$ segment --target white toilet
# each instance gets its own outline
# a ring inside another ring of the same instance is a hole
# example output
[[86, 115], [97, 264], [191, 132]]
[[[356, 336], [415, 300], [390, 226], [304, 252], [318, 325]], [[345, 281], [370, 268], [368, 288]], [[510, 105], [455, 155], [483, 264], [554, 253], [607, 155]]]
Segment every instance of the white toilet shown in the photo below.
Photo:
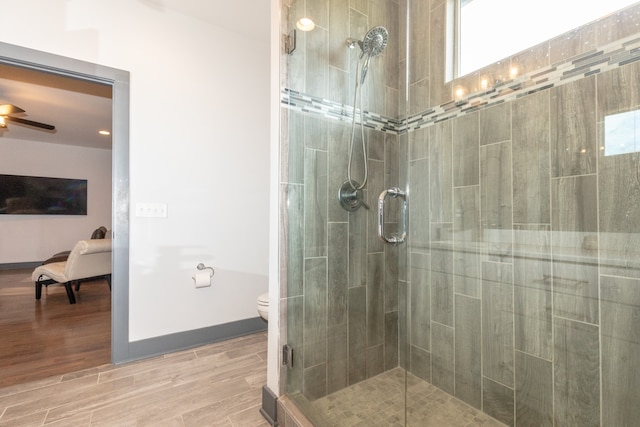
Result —
[[262, 293], [257, 299], [257, 310], [260, 316], [266, 321], [268, 321], [269, 302], [268, 293]]

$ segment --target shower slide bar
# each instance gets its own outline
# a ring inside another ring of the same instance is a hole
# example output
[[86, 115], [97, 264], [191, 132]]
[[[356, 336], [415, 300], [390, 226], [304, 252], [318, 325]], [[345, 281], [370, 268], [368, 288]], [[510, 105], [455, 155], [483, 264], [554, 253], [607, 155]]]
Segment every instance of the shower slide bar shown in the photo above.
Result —
[[[378, 199], [378, 237], [387, 243], [396, 246], [405, 242], [406, 236], [406, 192], [396, 187], [392, 187], [382, 192]], [[394, 199], [400, 197], [402, 200], [401, 217], [402, 215], [401, 233], [388, 236], [386, 236], [384, 229], [384, 207], [387, 196], [393, 197]]]

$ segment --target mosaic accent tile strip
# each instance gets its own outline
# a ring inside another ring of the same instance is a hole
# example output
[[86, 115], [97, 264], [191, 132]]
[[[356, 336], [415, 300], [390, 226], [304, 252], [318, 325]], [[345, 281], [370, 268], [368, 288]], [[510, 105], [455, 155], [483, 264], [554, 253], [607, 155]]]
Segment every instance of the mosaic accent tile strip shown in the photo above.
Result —
[[[391, 118], [364, 110], [364, 125], [371, 129], [398, 134], [414, 131], [442, 121], [458, 117], [485, 108], [565, 84], [583, 78], [616, 68], [640, 60], [640, 37], [634, 35], [582, 54], [565, 61], [541, 68], [508, 81], [500, 82], [482, 92], [476, 92], [427, 110], [403, 120]], [[321, 115], [325, 117], [349, 122], [353, 121], [353, 107], [283, 88], [281, 92], [281, 105], [293, 110]], [[356, 123], [360, 122], [360, 111], [356, 109]]]
[[[296, 111], [319, 114], [328, 118], [336, 119], [347, 122], [352, 122], [353, 118], [353, 107], [310, 95], [305, 94], [285, 88], [281, 89], [281, 104], [292, 110]], [[389, 132], [398, 133], [398, 128], [403, 124], [399, 120], [386, 117], [376, 113], [364, 110], [363, 114], [365, 127], [385, 132]], [[360, 110], [356, 108], [356, 123], [360, 123]]]

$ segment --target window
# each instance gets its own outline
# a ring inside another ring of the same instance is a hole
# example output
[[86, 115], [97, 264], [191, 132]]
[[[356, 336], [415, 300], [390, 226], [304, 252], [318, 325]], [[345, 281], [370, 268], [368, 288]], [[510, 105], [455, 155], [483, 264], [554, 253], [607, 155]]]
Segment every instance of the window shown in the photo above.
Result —
[[515, 2], [511, 0], [451, 0], [455, 9], [454, 28], [450, 29], [450, 35], [457, 34], [453, 51], [457, 61], [457, 71], [451, 77], [462, 76], [547, 40], [635, 3], [638, 0], [541, 0], [531, 1], [519, 0]]
[[640, 150], [640, 110], [633, 111], [611, 115], [605, 117], [604, 125], [605, 129], [604, 144], [601, 148], [604, 152], [604, 156], [609, 156], [639, 152]]

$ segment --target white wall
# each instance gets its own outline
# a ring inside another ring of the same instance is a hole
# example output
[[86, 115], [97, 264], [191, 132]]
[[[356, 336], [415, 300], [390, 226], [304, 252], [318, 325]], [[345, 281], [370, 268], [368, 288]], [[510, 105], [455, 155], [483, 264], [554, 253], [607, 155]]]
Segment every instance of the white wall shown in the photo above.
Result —
[[280, 207], [279, 197], [280, 175], [279, 155], [280, 151], [280, 17], [280, 0], [270, 0], [270, 35], [271, 39], [270, 54], [270, 65], [271, 69], [270, 84], [271, 101], [270, 106], [270, 142], [271, 146], [270, 213], [270, 239], [272, 246], [269, 258], [269, 302], [268, 347], [267, 372], [267, 385], [273, 393], [279, 396], [285, 391], [280, 382], [280, 323], [281, 319], [280, 314], [280, 264], [278, 246]]
[[111, 229], [111, 150], [94, 149], [3, 138], [0, 141], [0, 173], [14, 175], [39, 176], [62, 178], [87, 179], [88, 191], [87, 215], [74, 216], [40, 215], [1, 215], [0, 220], [0, 263], [16, 263], [41, 261], [60, 251], [70, 250], [78, 240], [88, 239], [94, 230], [101, 225]]
[[[265, 36], [256, 38], [242, 35], [169, 10], [159, 2], [123, 0], [32, 0], [25, 2], [0, 0], [0, 41], [130, 71], [130, 177], [132, 214], [137, 202], [159, 202], [168, 204], [168, 218], [162, 219], [130, 217], [130, 340], [134, 341], [257, 316], [255, 298], [267, 289], [268, 276], [269, 72], [268, 2], [257, 2], [263, 10], [249, 10], [238, 3], [238, 20], [246, 13], [265, 14]], [[214, 286], [195, 290], [191, 277], [200, 261], [215, 268]]]

